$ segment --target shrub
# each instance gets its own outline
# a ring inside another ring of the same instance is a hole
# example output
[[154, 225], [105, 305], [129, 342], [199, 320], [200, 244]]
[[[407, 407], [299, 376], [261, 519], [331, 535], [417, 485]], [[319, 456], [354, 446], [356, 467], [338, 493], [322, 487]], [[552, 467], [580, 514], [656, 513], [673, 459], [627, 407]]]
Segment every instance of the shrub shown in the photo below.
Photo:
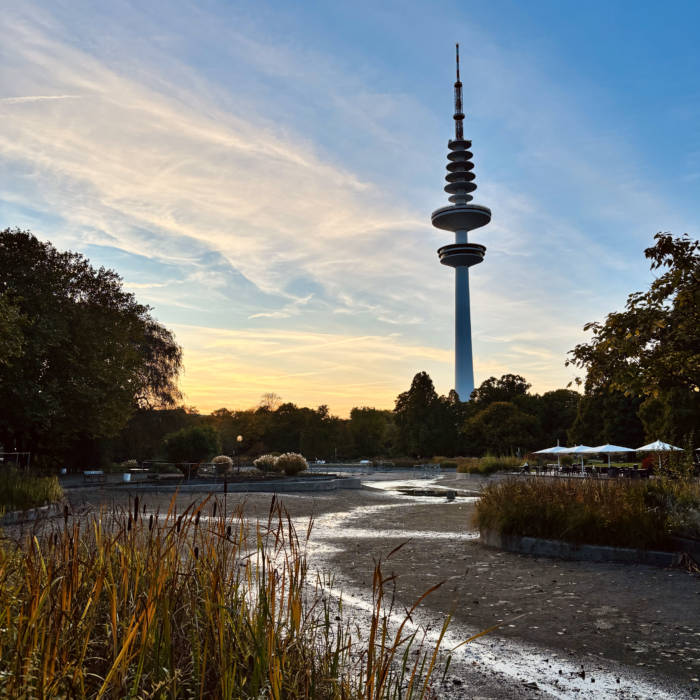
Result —
[[455, 460], [445, 460], [440, 463], [440, 466], [445, 469], [456, 469], [459, 463]]
[[641, 461], [641, 468], [644, 469], [653, 469], [655, 465], [655, 460], [653, 455], [650, 455], [646, 457]]
[[480, 468], [481, 473], [487, 475], [500, 471], [513, 471], [519, 468], [523, 461], [514, 456], [497, 456], [488, 453], [481, 459]]
[[226, 455], [220, 455], [213, 458], [212, 462], [215, 466], [217, 474], [223, 475], [227, 474], [231, 472], [233, 466], [233, 462], [232, 458]]
[[565, 466], [569, 466], [573, 465], [573, 457], [569, 455], [565, 455], [560, 458], [561, 464]]
[[291, 476], [295, 475], [308, 469], [308, 464], [306, 460], [302, 455], [294, 453], [287, 453], [280, 456], [277, 461], [277, 467], [283, 471], [286, 475]]
[[577, 544], [592, 544], [623, 547], [644, 548], [661, 545], [667, 536], [677, 534], [700, 535], [700, 486], [687, 481], [654, 480], [649, 481], [542, 479], [509, 479], [497, 484], [489, 484], [483, 489], [475, 510], [475, 524], [484, 529], [492, 529], [505, 534], [562, 540]]
[[121, 468], [126, 470], [135, 469], [139, 467], [138, 461], [134, 459], [130, 459], [123, 462], [119, 465], [120, 467]]
[[164, 449], [167, 461], [175, 463], [196, 463], [207, 459], [221, 451], [221, 444], [218, 434], [212, 426], [194, 426], [166, 435], [164, 439]]
[[269, 473], [282, 471], [278, 464], [278, 457], [271, 454], [267, 454], [260, 457], [253, 462], [255, 468], [262, 472]]
[[24, 510], [60, 501], [63, 497], [63, 491], [56, 477], [37, 476], [20, 470], [16, 466], [6, 465], [0, 472], [0, 507], [8, 511], [15, 510]]

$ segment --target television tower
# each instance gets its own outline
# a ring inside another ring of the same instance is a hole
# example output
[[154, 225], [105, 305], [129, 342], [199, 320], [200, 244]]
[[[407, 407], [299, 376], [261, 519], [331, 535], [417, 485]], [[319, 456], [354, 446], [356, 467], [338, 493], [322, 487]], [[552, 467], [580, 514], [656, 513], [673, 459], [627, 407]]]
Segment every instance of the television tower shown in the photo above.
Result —
[[441, 247], [437, 251], [442, 264], [455, 268], [456, 277], [455, 310], [455, 389], [462, 401], [468, 401], [474, 388], [473, 356], [472, 347], [469, 278], [469, 268], [483, 261], [486, 250], [484, 245], [468, 242], [468, 232], [486, 225], [491, 221], [491, 211], [488, 207], [470, 203], [473, 199], [472, 193], [477, 187], [474, 180], [471, 146], [472, 142], [464, 139], [463, 130], [464, 115], [463, 110], [462, 87], [459, 70], [459, 43], [456, 47], [457, 80], [454, 85], [455, 111], [455, 138], [448, 141], [449, 148], [445, 191], [451, 195], [448, 199], [454, 204], [435, 210], [431, 216], [432, 225], [437, 228], [455, 233], [455, 243]]

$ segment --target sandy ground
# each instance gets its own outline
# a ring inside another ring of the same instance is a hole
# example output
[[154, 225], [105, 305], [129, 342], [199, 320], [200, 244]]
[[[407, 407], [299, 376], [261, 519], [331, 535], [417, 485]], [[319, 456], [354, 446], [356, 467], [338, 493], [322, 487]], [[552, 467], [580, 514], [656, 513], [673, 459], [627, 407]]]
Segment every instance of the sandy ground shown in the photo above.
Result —
[[[455, 612], [445, 649], [502, 621], [503, 626], [456, 652], [445, 681], [437, 683], [440, 696], [478, 700], [509, 698], [700, 698], [700, 649], [700, 578], [680, 569], [668, 570], [640, 565], [571, 562], [518, 555], [483, 547], [470, 524], [474, 499], [414, 498], [400, 495], [380, 474], [367, 480], [364, 489], [312, 494], [285, 494], [283, 500], [292, 517], [302, 524], [315, 517], [310, 558], [313, 567], [334, 572], [336, 590], [342, 590], [345, 604], [355, 610], [359, 620], [367, 613], [375, 561], [402, 543], [408, 543], [381, 566], [384, 574], [397, 573], [396, 602], [409, 607], [429, 588], [441, 581], [447, 581], [421, 604], [416, 621], [431, 627], [433, 635], [448, 612]], [[230, 507], [245, 500], [249, 517], [267, 516], [271, 495], [228, 495]], [[94, 507], [113, 496], [111, 490], [83, 490], [68, 493], [74, 507]], [[150, 509], [168, 502], [171, 495], [149, 493], [142, 497]], [[121, 490], [113, 497], [125, 503], [127, 495]], [[188, 503], [193, 496], [182, 494], [179, 499]]]

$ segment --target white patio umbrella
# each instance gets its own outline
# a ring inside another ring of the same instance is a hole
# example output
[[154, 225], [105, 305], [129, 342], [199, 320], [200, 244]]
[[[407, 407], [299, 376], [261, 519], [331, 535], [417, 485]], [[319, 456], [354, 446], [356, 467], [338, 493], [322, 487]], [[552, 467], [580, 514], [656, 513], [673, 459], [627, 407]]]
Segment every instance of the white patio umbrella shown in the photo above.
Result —
[[560, 458], [561, 454], [565, 454], [567, 452], [567, 448], [561, 447], [558, 445], [555, 447], [549, 448], [538, 451], [532, 454], [553, 454], [557, 455], [559, 468], [561, 466], [560, 462]]
[[581, 468], [583, 472], [583, 453], [587, 453], [591, 448], [583, 445], [580, 445], [575, 447], [566, 449], [568, 454], [581, 454]]
[[640, 452], [654, 452], [658, 453], [659, 469], [661, 469], [661, 458], [660, 453], [662, 452], [683, 451], [683, 449], [676, 447], [658, 440], [654, 442], [639, 448], [635, 451]]
[[635, 450], [629, 448], [607, 444], [601, 446], [589, 448], [585, 452], [592, 453], [602, 453], [608, 455], [609, 469], [611, 465], [610, 455], [613, 454], [627, 452], [635, 452]]

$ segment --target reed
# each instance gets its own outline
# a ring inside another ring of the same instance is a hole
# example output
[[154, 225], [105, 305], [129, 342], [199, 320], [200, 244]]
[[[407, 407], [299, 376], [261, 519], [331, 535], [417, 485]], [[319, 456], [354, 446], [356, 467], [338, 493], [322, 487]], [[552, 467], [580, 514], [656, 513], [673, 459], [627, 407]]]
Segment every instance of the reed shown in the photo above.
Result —
[[7, 465], [0, 470], [0, 507], [6, 511], [23, 510], [60, 501], [64, 495], [56, 476], [39, 476], [25, 470], [21, 470], [15, 466]]
[[67, 513], [59, 525], [45, 526], [12, 547], [0, 548], [0, 696], [10, 698], [136, 698], [307, 699], [420, 700], [428, 694], [440, 644], [428, 649], [424, 635], [409, 627], [410, 610], [402, 621], [393, 621], [393, 602], [389, 592], [393, 576], [384, 577], [380, 560], [374, 574], [372, 617], [364, 632], [345, 612], [341, 596], [332, 595], [330, 576], [310, 573], [305, 550], [314, 522], [300, 535], [282, 505], [273, 499], [267, 521], [246, 520], [243, 505], [224, 515], [221, 503], [209, 499], [179, 512], [174, 498], [167, 513], [150, 512], [137, 498], [129, 507], [116, 507], [73, 520]]
[[577, 479], [512, 478], [484, 487], [475, 508], [474, 524], [483, 529], [492, 529], [505, 534], [555, 539], [576, 543], [638, 548], [662, 546], [666, 537], [681, 534], [696, 536], [700, 533], [700, 486], [689, 481], [658, 479], [648, 481]]

